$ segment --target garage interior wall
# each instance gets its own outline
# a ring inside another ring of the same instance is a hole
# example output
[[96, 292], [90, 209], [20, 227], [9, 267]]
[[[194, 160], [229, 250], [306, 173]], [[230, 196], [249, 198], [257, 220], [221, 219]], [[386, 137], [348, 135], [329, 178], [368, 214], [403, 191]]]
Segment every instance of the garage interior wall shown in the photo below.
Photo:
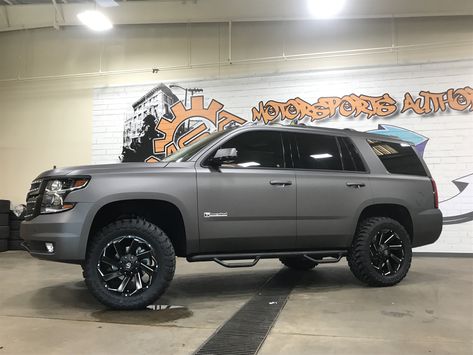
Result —
[[[169, 81], [206, 80], [320, 70], [384, 67], [423, 63], [459, 61], [472, 59], [473, 16], [451, 16], [444, 17], [357, 19], [322, 21], [281, 21], [132, 25], [116, 26], [111, 32], [98, 34], [78, 26], [21, 30], [0, 33], [0, 196], [16, 204], [23, 203], [31, 180], [42, 171], [57, 166], [88, 164], [92, 162], [92, 117], [94, 89], [122, 85], [149, 84]], [[152, 68], [160, 69], [157, 73], [152, 74]]]

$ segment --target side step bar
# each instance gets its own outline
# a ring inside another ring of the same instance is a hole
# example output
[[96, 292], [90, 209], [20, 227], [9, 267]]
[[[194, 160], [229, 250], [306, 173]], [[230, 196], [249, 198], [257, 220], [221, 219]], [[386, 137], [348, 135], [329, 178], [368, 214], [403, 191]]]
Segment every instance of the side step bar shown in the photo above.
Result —
[[213, 258], [213, 262], [214, 261], [220, 265], [229, 268], [236, 268], [247, 267], [251, 267], [256, 265], [260, 259], [261, 258], [257, 257], [251, 262], [245, 263], [244, 262], [240, 263], [238, 262], [228, 263], [217, 258]]
[[[341, 260], [341, 258], [347, 255], [347, 250], [326, 250], [322, 251], [301, 251], [279, 252], [246, 253], [216, 254], [205, 254], [188, 256], [187, 259], [189, 262], [208, 261], [213, 261], [225, 267], [231, 268], [246, 267], [251, 267], [256, 265], [260, 259], [274, 258], [296, 256], [302, 256], [310, 260], [320, 264], [329, 263], [335, 263]], [[235, 260], [243, 260], [246, 259], [251, 259], [253, 260], [246, 263], [242, 262], [229, 263], [224, 261]]]

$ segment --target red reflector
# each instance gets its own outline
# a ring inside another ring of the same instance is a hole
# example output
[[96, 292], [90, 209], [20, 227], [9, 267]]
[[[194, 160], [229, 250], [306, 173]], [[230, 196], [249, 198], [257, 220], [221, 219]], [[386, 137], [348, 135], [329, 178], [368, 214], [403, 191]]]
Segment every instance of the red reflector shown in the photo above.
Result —
[[434, 208], [438, 208], [438, 193], [437, 186], [434, 180], [432, 178], [431, 181], [433, 190], [434, 200]]

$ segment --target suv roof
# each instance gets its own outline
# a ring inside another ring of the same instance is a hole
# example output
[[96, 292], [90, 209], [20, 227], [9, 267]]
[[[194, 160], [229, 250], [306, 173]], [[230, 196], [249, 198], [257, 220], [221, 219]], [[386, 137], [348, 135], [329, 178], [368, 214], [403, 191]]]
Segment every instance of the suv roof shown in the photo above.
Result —
[[[253, 124], [251, 125], [246, 125], [235, 128], [237, 131], [244, 130], [256, 128], [261, 129], [280, 129], [286, 131], [306, 131], [317, 132], [323, 134], [330, 134], [346, 136], [354, 136], [363, 138], [368, 139], [383, 140], [395, 142], [405, 142], [397, 137], [395, 136], [376, 134], [377, 133], [361, 132], [350, 128], [340, 129], [314, 126], [296, 125], [284, 125], [280, 124], [260, 125]], [[407, 143], [411, 144], [410, 142], [406, 142]]]

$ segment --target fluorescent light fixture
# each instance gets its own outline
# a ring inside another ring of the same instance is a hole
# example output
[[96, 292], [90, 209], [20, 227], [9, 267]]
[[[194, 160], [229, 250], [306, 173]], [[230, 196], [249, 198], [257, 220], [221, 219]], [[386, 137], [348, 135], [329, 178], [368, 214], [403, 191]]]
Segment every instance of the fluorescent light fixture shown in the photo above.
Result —
[[96, 4], [100, 6], [101, 7], [116, 7], [120, 5], [116, 2], [117, 1], [112, 0], [95, 0]]
[[104, 31], [109, 30], [114, 26], [111, 22], [104, 14], [99, 11], [93, 10], [89, 10], [79, 13], [77, 16], [80, 21], [86, 26], [91, 29], [95, 31]]
[[321, 153], [323, 154], [316, 154], [310, 155], [312, 158], [317, 160], [320, 159], [325, 159], [333, 157], [331, 154], [325, 153]]
[[308, 9], [312, 16], [316, 18], [325, 19], [333, 17], [341, 11], [345, 4], [345, 0], [307, 0]]

